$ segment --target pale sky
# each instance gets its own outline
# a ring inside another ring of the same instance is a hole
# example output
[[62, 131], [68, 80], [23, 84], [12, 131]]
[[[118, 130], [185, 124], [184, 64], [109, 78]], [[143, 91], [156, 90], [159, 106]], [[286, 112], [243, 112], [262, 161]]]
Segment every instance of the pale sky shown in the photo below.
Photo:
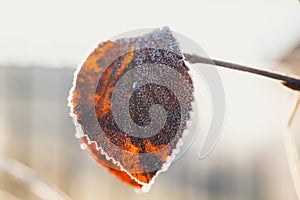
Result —
[[114, 0], [104, 1], [95, 1], [53, 0], [49, 1], [41, 0], [0, 0], [0, 66], [9, 64], [25, 66], [36, 65], [40, 66], [57, 67], [65, 66], [76, 67], [98, 43], [123, 32], [141, 28], [155, 28], [169, 25], [173, 30], [189, 37], [200, 45], [211, 58], [220, 58], [240, 62], [255, 63], [273, 62], [283, 51], [292, 47], [300, 38], [300, 3], [296, 0], [196, 0], [174, 1], [160, 0], [142, 1], [138, 0], [118, 1]]

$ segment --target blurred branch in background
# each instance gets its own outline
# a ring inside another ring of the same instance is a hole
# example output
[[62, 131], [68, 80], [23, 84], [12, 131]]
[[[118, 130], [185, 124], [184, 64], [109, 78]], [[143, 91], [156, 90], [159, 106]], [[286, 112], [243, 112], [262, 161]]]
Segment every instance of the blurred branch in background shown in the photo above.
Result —
[[300, 198], [300, 164], [299, 155], [297, 149], [296, 140], [294, 136], [292, 131], [291, 131], [290, 127], [287, 127], [284, 133], [284, 142], [287, 156], [287, 160], [289, 165], [290, 172], [294, 185], [296, 193], [298, 197], [299, 200]]
[[44, 200], [68, 200], [71, 199], [65, 195], [67, 194], [65, 194], [57, 188], [51, 185], [45, 181], [36, 173], [30, 168], [15, 160], [10, 159], [0, 156], [0, 170], [12, 176], [20, 181], [24, 182], [26, 186], [30, 188], [31, 192], [41, 199]]

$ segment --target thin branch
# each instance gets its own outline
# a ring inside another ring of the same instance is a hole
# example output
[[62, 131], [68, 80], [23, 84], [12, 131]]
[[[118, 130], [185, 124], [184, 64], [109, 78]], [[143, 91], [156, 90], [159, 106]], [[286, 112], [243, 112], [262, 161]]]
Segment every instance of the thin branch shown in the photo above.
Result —
[[292, 127], [291, 126], [296, 115], [296, 113], [300, 105], [300, 93], [299, 96], [297, 100], [296, 104], [291, 115], [290, 119], [289, 120], [288, 127]]
[[294, 186], [298, 199], [300, 199], [300, 162], [299, 155], [297, 150], [297, 146], [295, 142], [295, 137], [290, 128], [291, 127], [286, 127], [286, 129], [284, 135], [284, 141], [287, 158], [288, 163], [290, 171], [290, 172]]
[[196, 55], [192, 54], [194, 55], [184, 53], [185, 59], [191, 63], [194, 64], [196, 63], [209, 64], [230, 69], [242, 71], [258, 75], [274, 79], [281, 81], [282, 84], [287, 87], [294, 90], [300, 91], [300, 79], [295, 78], [280, 74], [264, 70], [253, 68], [246, 66], [241, 65], [227, 62], [203, 57]]

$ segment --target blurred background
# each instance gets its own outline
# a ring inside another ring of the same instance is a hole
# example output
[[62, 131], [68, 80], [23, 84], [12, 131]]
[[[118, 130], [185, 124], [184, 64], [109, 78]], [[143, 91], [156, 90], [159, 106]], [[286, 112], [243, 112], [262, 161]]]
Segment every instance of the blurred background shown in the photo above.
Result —
[[[246, 0], [233, 0], [139, 1], [135, 0], [123, 1], [74, 1], [0, 0], [0, 157], [14, 160], [29, 168], [46, 182], [58, 188], [73, 200], [125, 199], [220, 200], [257, 200], [266, 199], [279, 200], [286, 199], [293, 200], [297, 199], [287, 161], [283, 139], [289, 119], [299, 95], [275, 81], [249, 74], [223, 69], [219, 70], [225, 90], [226, 98], [226, 119], [221, 139], [212, 153], [202, 161], [198, 159], [204, 129], [199, 128], [199, 136], [189, 150], [164, 173], [158, 177], [150, 192], [143, 194], [137, 193], [117, 180], [96, 164], [80, 146], [79, 141], [75, 137], [75, 129], [68, 114], [67, 97], [72, 84], [74, 70], [99, 42], [106, 40], [120, 33], [140, 28], [154, 28], [168, 25], [172, 29], [187, 36], [199, 44], [210, 57], [253, 66], [259, 66], [291, 75], [300, 75], [300, 3], [295, 0]], [[0, 164], [0, 200], [39, 199], [30, 187], [4, 170], [4, 158]], [[291, 130], [296, 139], [296, 143], [300, 149], [300, 110], [296, 115]], [[203, 109], [202, 117], [204, 122], [209, 110]], [[209, 126], [204, 123], [201, 127]]]

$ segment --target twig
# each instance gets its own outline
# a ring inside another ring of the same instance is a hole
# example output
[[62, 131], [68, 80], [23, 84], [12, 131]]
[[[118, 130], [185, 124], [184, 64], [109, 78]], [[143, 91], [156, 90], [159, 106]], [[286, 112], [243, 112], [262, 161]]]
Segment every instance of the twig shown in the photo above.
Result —
[[295, 140], [296, 140], [291, 130], [293, 121], [296, 115], [296, 111], [297, 111], [300, 104], [300, 93], [296, 103], [291, 116], [288, 123], [288, 127], [286, 129], [284, 136], [285, 146], [290, 172], [292, 179], [296, 192], [298, 199], [300, 199], [300, 162], [299, 155], [297, 150], [297, 146]]
[[262, 76], [274, 79], [281, 81], [282, 84], [287, 87], [294, 90], [300, 91], [300, 79], [295, 78], [287, 76], [281, 74], [268, 71], [249, 67], [237, 64], [222, 61], [203, 57], [196, 55], [192, 54], [194, 55], [184, 53], [185, 59], [191, 63], [199, 63], [215, 65], [221, 67], [242, 71]]
[[297, 148], [297, 146], [295, 142], [295, 138], [290, 128], [291, 127], [286, 127], [286, 129], [284, 135], [284, 141], [287, 158], [291, 176], [298, 199], [300, 199], [300, 162], [298, 153]]
[[295, 106], [291, 115], [290, 119], [289, 120], [288, 127], [292, 127], [291, 126], [295, 117], [297, 111], [300, 105], [300, 93], [299, 96]]

